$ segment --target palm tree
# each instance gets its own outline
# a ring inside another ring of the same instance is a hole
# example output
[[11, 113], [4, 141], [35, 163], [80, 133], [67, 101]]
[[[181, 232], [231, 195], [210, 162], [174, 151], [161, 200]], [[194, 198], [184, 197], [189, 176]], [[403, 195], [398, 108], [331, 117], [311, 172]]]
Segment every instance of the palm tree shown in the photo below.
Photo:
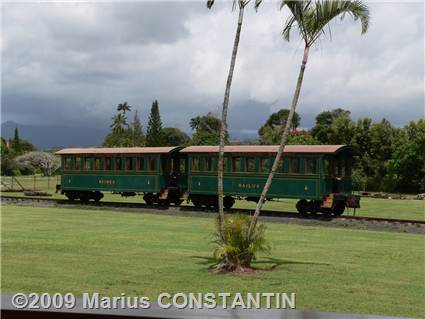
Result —
[[113, 122], [111, 126], [113, 132], [119, 134], [123, 132], [124, 132], [126, 125], [127, 127], [126, 117], [121, 113], [117, 113], [119, 114], [114, 115], [113, 119], [112, 117]]
[[130, 111], [131, 110], [131, 106], [126, 102], [118, 104], [117, 109], [118, 112], [122, 111], [125, 116], [126, 111]]
[[284, 38], [289, 41], [291, 31], [296, 27], [304, 43], [304, 52], [295, 91], [292, 100], [290, 112], [283, 133], [282, 131], [281, 141], [273, 165], [258, 202], [246, 237], [250, 238], [259, 216], [264, 200], [265, 200], [284, 150], [288, 135], [299, 97], [304, 74], [309, 55], [309, 51], [312, 45], [318, 40], [321, 35], [325, 34], [325, 27], [330, 28], [329, 23], [334, 19], [340, 16], [342, 20], [346, 15], [351, 15], [354, 20], [360, 20], [361, 24], [361, 34], [364, 34], [368, 29], [370, 17], [367, 5], [358, 0], [352, 1], [325, 0], [317, 1], [293, 0], [289, 1], [283, 0], [281, 6], [282, 7], [286, 6], [291, 11], [291, 15], [286, 22], [283, 32]]
[[[223, 204], [223, 170], [224, 150], [224, 146], [226, 138], [227, 126], [227, 118], [229, 99], [233, 75], [239, 43], [245, 7], [251, 0], [233, 0], [233, 10], [238, 6], [239, 13], [236, 32], [233, 47], [229, 70], [227, 78], [222, 109], [221, 125], [220, 130], [218, 168], [217, 167], [218, 177], [218, 193], [219, 215], [219, 226], [222, 243], [225, 243], [224, 207]], [[210, 10], [214, 4], [215, 0], [207, 0], [207, 6]], [[255, 0], [255, 8], [256, 10], [263, 0]]]

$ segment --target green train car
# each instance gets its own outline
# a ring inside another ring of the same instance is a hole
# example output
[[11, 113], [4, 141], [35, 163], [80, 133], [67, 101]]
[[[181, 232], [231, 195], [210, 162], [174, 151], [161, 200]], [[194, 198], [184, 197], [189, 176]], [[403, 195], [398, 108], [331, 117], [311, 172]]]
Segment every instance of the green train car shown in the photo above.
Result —
[[102, 192], [108, 191], [118, 193], [124, 196], [133, 196], [139, 193], [144, 194], [144, 200], [149, 204], [158, 203], [167, 204], [171, 201], [177, 204], [181, 204], [180, 196], [182, 192], [177, 185], [182, 184], [181, 180], [173, 178], [171, 162], [178, 161], [177, 151], [181, 148], [173, 147], [132, 147], [130, 148], [72, 148], [60, 150], [56, 154], [61, 156], [63, 174], [61, 178], [61, 192], [71, 200], [78, 199], [82, 201], [94, 200], [99, 201], [103, 196]]
[[[76, 149], [65, 149], [56, 153], [62, 156], [63, 173], [61, 186], [62, 192], [71, 200], [79, 199], [85, 201], [92, 199], [96, 201], [101, 200], [103, 191], [113, 191], [127, 197], [142, 193], [147, 204], [178, 205], [184, 200], [190, 201], [197, 207], [218, 207], [217, 186], [217, 172], [218, 146], [190, 146], [185, 148], [177, 147], [94, 148]], [[284, 154], [268, 194], [268, 199], [277, 198], [290, 198], [299, 199], [296, 208], [300, 213], [315, 212], [333, 213], [338, 216], [344, 212], [345, 207], [359, 207], [359, 197], [352, 195], [351, 169], [354, 157], [359, 155], [356, 149], [347, 145], [287, 145]], [[224, 204], [226, 208], [232, 207], [236, 198], [254, 201], [258, 200], [273, 162], [278, 146], [253, 145], [233, 145], [225, 147], [224, 172]]]
[[[351, 171], [353, 157], [359, 153], [353, 147], [344, 145], [287, 145], [278, 170], [268, 193], [268, 199], [275, 198], [290, 198], [301, 199], [297, 204], [298, 211], [302, 213], [323, 211], [338, 215], [342, 214], [346, 206], [353, 207], [359, 207], [359, 197], [351, 195], [352, 190]], [[229, 208], [233, 205], [235, 196], [254, 201], [258, 201], [279, 146], [247, 145], [236, 146], [225, 146], [224, 173], [223, 183], [225, 208]], [[195, 206], [217, 206], [217, 175], [216, 171], [218, 154], [218, 146], [191, 146], [181, 150], [180, 153], [188, 155], [189, 170], [188, 175], [188, 192]]]

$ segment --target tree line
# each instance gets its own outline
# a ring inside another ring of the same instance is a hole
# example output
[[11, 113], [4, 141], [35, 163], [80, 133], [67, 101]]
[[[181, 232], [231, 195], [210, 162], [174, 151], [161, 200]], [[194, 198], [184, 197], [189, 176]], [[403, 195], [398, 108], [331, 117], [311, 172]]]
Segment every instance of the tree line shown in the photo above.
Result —
[[[151, 107], [146, 132], [144, 131], [137, 109], [135, 112], [131, 123], [128, 123], [126, 114], [130, 113], [132, 108], [127, 102], [118, 104], [116, 108], [117, 113], [112, 118], [111, 131], [105, 138], [102, 145], [104, 147], [140, 147], [145, 146], [150, 147], [167, 146], [204, 145], [217, 145], [219, 141], [219, 133], [221, 121], [211, 113], [201, 116], [197, 116], [191, 119], [189, 124], [193, 132], [192, 138], [187, 134], [178, 128], [172, 127], [163, 127], [159, 107], [158, 100], [153, 100]], [[228, 133], [226, 139], [228, 140]]]
[[[367, 117], [360, 118], [356, 121], [352, 120], [350, 111], [340, 108], [320, 112], [315, 118], [315, 123], [311, 129], [300, 129], [301, 116], [295, 111], [290, 126], [290, 130], [287, 140], [287, 144], [297, 144], [312, 145], [325, 144], [329, 145], [342, 144], [352, 145], [358, 148], [362, 155], [355, 162], [353, 170], [353, 177], [354, 187], [359, 190], [410, 193], [418, 193], [425, 192], [425, 119], [412, 121], [403, 127], [397, 127], [393, 125], [386, 119], [376, 122]], [[126, 115], [132, 108], [125, 102], [117, 106], [117, 114], [112, 118], [111, 131], [106, 137], [103, 146], [108, 147], [153, 146], [219, 145], [221, 120], [211, 113], [191, 118], [189, 122], [190, 127], [193, 131], [192, 137], [177, 128], [169, 127], [163, 127], [159, 109], [159, 104], [156, 99], [152, 104], [146, 132], [145, 134], [137, 110], [131, 124], [127, 124]], [[283, 109], [271, 114], [258, 131], [258, 139], [243, 141], [231, 141], [227, 131], [225, 136], [226, 144], [253, 144], [278, 145], [289, 116], [290, 109]]]
[[1, 176], [8, 176], [31, 175], [38, 173], [41, 173], [46, 176], [50, 176], [57, 172], [60, 167], [60, 162], [59, 158], [50, 152], [38, 151], [35, 146], [25, 139], [20, 138], [18, 129], [16, 126], [13, 139], [9, 139], [1, 138]]

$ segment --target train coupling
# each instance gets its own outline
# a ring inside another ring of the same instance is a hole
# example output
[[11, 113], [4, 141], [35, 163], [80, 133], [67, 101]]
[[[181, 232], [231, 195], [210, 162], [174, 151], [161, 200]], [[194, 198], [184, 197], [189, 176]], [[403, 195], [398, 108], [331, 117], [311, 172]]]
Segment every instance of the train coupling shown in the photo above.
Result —
[[360, 196], [358, 195], [348, 195], [346, 199], [346, 206], [352, 208], [360, 208]]
[[189, 193], [187, 192], [182, 192], [180, 196], [180, 200], [188, 200], [189, 196]]
[[168, 197], [168, 192], [169, 192], [167, 188], [165, 189], [164, 190], [160, 192], [159, 197], [159, 199], [167, 199]]

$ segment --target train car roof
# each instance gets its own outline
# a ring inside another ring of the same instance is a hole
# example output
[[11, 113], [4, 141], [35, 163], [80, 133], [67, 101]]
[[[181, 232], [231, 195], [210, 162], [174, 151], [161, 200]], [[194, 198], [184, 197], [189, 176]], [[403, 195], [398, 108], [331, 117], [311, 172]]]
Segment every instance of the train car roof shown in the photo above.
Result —
[[[323, 154], [334, 154], [339, 153], [344, 151], [353, 155], [358, 155], [358, 151], [354, 147], [347, 145], [286, 145], [283, 153], [300, 153]], [[279, 146], [277, 145], [226, 145], [224, 149], [224, 153], [277, 153]], [[218, 153], [219, 146], [190, 146], [185, 148], [180, 151], [182, 153]]]
[[117, 147], [113, 148], [65, 148], [55, 153], [61, 155], [68, 155], [89, 154], [105, 154], [103, 155], [111, 154], [167, 154], [179, 149], [181, 149], [177, 147]]

